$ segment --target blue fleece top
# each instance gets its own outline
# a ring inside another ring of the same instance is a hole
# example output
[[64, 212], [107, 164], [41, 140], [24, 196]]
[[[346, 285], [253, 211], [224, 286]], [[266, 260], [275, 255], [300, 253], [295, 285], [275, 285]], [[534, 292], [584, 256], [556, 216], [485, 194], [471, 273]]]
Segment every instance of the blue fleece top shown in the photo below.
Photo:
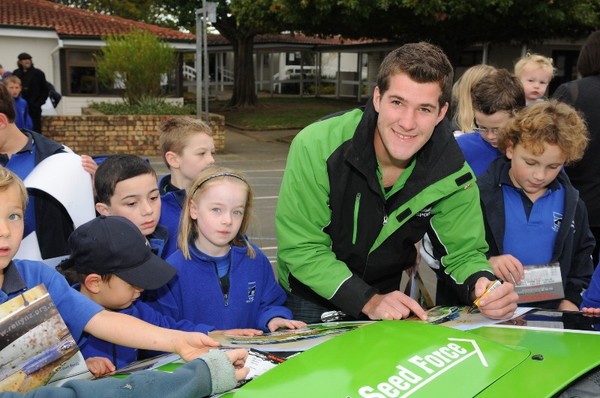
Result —
[[216, 264], [198, 250], [193, 243], [190, 243], [191, 260], [186, 260], [179, 249], [166, 260], [178, 270], [177, 275], [164, 287], [145, 296], [149, 303], [161, 312], [169, 315], [176, 319], [186, 319], [196, 323], [202, 323], [212, 325], [219, 330], [238, 328], [253, 328], [268, 331], [267, 324], [274, 317], [292, 319], [292, 312], [283, 305], [287, 295], [275, 280], [272, 266], [266, 256], [255, 245], [256, 256], [253, 260], [246, 253], [246, 247], [231, 246], [231, 263], [229, 275], [229, 289], [226, 298], [223, 292], [217, 274]]
[[[121, 368], [138, 359], [138, 349], [117, 345], [97, 338], [85, 332], [78, 344], [84, 358], [97, 357], [105, 357], [111, 360], [117, 369]], [[198, 324], [198, 325], [186, 320], [177, 321], [170, 317], [163, 315], [145, 303], [138, 299], [129, 307], [118, 312], [129, 315], [160, 327], [185, 331], [195, 331], [207, 334], [212, 329], [209, 325]], [[78, 286], [74, 286], [74, 290], [78, 290]]]
[[462, 151], [466, 161], [473, 170], [476, 177], [478, 177], [486, 172], [491, 162], [501, 155], [500, 151], [492, 146], [477, 133], [468, 133], [460, 136], [456, 139], [459, 146]]
[[31, 118], [29, 114], [29, 110], [27, 102], [19, 95], [18, 97], [13, 97], [15, 105], [15, 109], [16, 113], [15, 118], [15, 122], [16, 126], [20, 129], [26, 129], [31, 130], [33, 127], [33, 123]]
[[582, 296], [583, 298], [580, 308], [600, 308], [600, 266], [596, 266], [589, 285], [588, 289], [584, 291]]
[[40, 284], [44, 284], [59, 313], [64, 320], [73, 338], [77, 341], [81, 338], [84, 328], [94, 315], [103, 310], [101, 306], [75, 290], [70, 288], [65, 278], [53, 268], [40, 261], [24, 260], [14, 260], [4, 270], [4, 280], [0, 294], [0, 304], [5, 302], [17, 296], [23, 292]]
[[185, 202], [186, 194], [185, 189], [178, 189], [170, 183], [171, 179], [171, 175], [164, 175], [159, 182], [159, 190], [161, 197], [161, 215], [159, 220], [159, 224], [165, 227], [168, 231], [169, 237], [163, 250], [164, 258], [166, 258], [177, 250], [177, 243], [181, 213]]

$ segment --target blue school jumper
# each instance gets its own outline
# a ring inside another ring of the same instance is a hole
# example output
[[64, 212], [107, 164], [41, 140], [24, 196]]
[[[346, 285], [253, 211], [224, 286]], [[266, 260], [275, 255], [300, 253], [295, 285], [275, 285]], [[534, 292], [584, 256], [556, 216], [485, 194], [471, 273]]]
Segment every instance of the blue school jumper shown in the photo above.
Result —
[[169, 315], [176, 319], [187, 319], [195, 323], [209, 324], [220, 330], [239, 328], [252, 328], [268, 331], [267, 324], [274, 316], [292, 320], [292, 312], [284, 305], [287, 295], [275, 280], [273, 269], [268, 259], [258, 248], [254, 246], [257, 256], [253, 259], [247, 256], [245, 247], [232, 246], [230, 252], [230, 268], [226, 279], [219, 279], [217, 272], [217, 264], [212, 258], [202, 253], [190, 242], [191, 260], [186, 260], [179, 249], [166, 260], [178, 270], [177, 275], [164, 287], [147, 295], [148, 303], [161, 312]]
[[460, 136], [456, 139], [459, 146], [464, 156], [466, 161], [473, 170], [477, 177], [485, 173], [492, 161], [501, 155], [500, 151], [492, 146], [477, 133], [468, 133]]
[[177, 250], [177, 242], [179, 233], [180, 219], [184, 203], [185, 203], [186, 193], [185, 189], [179, 189], [170, 184], [171, 179], [171, 175], [165, 175], [159, 182], [159, 190], [161, 197], [161, 216], [158, 224], [164, 226], [168, 230], [169, 238], [163, 250], [164, 258], [166, 258]]

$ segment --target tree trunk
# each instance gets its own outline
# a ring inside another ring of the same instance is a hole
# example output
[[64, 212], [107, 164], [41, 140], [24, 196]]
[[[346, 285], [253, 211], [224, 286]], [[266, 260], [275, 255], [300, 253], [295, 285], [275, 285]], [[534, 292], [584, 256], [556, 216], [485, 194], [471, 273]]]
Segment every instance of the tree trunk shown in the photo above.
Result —
[[246, 35], [237, 38], [233, 41], [234, 53], [234, 77], [233, 94], [228, 105], [235, 107], [253, 107], [257, 105], [258, 101], [255, 89], [255, 81], [253, 55], [253, 44], [254, 35]]

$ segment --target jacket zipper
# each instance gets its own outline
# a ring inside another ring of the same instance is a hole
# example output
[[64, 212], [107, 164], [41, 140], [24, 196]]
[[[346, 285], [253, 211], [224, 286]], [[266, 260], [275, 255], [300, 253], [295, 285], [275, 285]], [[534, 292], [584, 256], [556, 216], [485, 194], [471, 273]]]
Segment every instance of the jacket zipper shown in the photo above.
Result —
[[358, 221], [359, 211], [360, 205], [361, 193], [357, 193], [355, 199], [353, 219], [353, 227], [352, 245], [356, 244], [357, 233], [358, 225]]

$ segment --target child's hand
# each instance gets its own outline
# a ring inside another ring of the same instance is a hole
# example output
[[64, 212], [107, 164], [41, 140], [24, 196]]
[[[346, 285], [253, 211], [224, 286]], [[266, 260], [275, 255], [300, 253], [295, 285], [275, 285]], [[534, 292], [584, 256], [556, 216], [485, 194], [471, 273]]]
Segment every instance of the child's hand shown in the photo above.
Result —
[[86, 172], [88, 172], [91, 176], [93, 181], [93, 179], [96, 171], [98, 167], [97, 163], [90, 156], [86, 155], [81, 155], [81, 158], [82, 166]]
[[215, 335], [219, 335], [242, 336], [251, 336], [262, 335], [263, 331], [256, 329], [251, 329], [247, 328], [249, 329], [240, 329], [218, 330], [212, 331], [209, 333], [209, 337], [214, 334]]
[[267, 325], [268, 329], [273, 332], [281, 328], [294, 329], [298, 329], [303, 328], [307, 326], [305, 322], [294, 320], [290, 320], [279, 317], [275, 317], [270, 320]]
[[175, 349], [173, 351], [181, 356], [186, 361], [192, 360], [203, 354], [207, 353], [212, 348], [220, 347], [220, 343], [214, 340], [205, 334], [198, 332], [178, 332], [175, 338], [174, 345]]
[[225, 353], [231, 362], [235, 370], [235, 375], [237, 382], [245, 379], [249, 372], [249, 368], [244, 367], [248, 356], [248, 351], [244, 349], [235, 349], [233, 350], [227, 350]]
[[108, 358], [102, 357], [91, 357], [85, 360], [88, 370], [96, 377], [103, 376], [114, 372], [116, 369], [114, 365]]
[[591, 308], [585, 307], [580, 310], [586, 315], [599, 316], [600, 316], [600, 308]]
[[519, 284], [524, 277], [524, 268], [520, 261], [511, 255], [507, 254], [507, 255], [494, 256], [489, 259], [489, 262], [492, 267], [494, 273], [498, 278], [516, 285]]

